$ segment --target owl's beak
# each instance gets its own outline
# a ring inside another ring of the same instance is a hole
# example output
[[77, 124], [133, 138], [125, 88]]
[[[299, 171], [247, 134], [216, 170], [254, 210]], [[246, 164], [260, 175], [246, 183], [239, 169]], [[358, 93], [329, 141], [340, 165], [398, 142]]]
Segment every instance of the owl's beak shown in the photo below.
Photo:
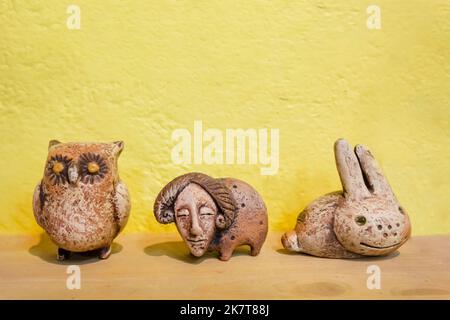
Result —
[[78, 170], [76, 166], [76, 165], [73, 164], [69, 166], [68, 171], [68, 176], [69, 182], [73, 185], [77, 183], [79, 177]]

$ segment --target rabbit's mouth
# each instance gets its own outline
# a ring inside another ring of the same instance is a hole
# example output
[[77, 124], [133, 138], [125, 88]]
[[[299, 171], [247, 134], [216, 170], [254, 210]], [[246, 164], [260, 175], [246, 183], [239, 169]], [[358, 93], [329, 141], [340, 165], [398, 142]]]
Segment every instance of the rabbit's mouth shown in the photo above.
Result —
[[382, 247], [375, 246], [369, 245], [365, 243], [361, 242], [360, 245], [371, 248], [372, 249], [387, 249], [395, 247], [399, 245], [401, 244], [399, 243], [393, 245]]

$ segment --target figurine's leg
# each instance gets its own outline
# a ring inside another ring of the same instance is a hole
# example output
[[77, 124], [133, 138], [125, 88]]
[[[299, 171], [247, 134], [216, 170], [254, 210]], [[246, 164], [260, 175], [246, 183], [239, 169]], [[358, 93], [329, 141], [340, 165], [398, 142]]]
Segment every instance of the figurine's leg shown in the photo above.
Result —
[[256, 245], [252, 243], [253, 244], [249, 244], [251, 249], [250, 255], [253, 256], [257, 256], [259, 254], [262, 247], [262, 245]]
[[70, 258], [71, 252], [62, 248], [58, 248], [57, 253], [57, 257], [56, 257], [58, 261], [63, 261]]
[[226, 261], [230, 259], [233, 253], [234, 249], [235, 248], [231, 248], [227, 249], [219, 251], [219, 259], [223, 261]]
[[108, 247], [101, 248], [100, 251], [99, 255], [99, 259], [106, 259], [110, 256], [111, 252], [111, 246], [106, 246]]

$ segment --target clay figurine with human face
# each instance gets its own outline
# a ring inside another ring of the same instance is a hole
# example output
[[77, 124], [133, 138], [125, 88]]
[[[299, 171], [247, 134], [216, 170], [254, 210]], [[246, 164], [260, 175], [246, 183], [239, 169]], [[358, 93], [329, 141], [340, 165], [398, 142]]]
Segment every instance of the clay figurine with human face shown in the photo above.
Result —
[[218, 251], [220, 260], [229, 260], [235, 248], [242, 245], [250, 246], [250, 254], [254, 256], [258, 255], [266, 237], [268, 227], [267, 220], [267, 210], [261, 197], [252, 187], [242, 181], [230, 178], [216, 179], [201, 173], [189, 173], [173, 180], [162, 189], [155, 202], [154, 213], [157, 220], [164, 224], [175, 222], [178, 230], [193, 256], [200, 257], [209, 251]]
[[386, 178], [375, 159], [368, 149], [362, 145], [357, 145], [353, 151], [347, 141], [341, 139], [335, 142], [335, 155], [337, 167], [343, 188], [343, 191], [331, 193], [318, 198], [305, 208], [298, 216], [295, 229], [284, 234], [282, 238], [282, 244], [287, 250], [305, 253], [321, 257], [334, 258], [357, 258], [367, 256], [379, 256], [388, 254], [398, 249], [409, 239], [411, 232], [411, 226], [409, 218], [405, 210], [398, 202]]

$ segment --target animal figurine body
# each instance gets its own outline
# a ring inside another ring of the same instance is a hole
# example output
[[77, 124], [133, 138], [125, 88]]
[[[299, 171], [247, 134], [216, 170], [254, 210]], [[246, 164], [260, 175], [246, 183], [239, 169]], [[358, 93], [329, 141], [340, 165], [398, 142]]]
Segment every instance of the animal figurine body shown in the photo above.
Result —
[[199, 257], [208, 251], [219, 251], [219, 259], [224, 261], [229, 260], [235, 248], [241, 245], [249, 245], [251, 249], [250, 255], [254, 256], [258, 255], [267, 235], [268, 225], [266, 207], [261, 197], [251, 186], [244, 182], [233, 178], [216, 179], [201, 173], [188, 173], [174, 179], [163, 188], [155, 200], [154, 209], [154, 214], [158, 222], [164, 224], [175, 222], [178, 230], [193, 256]]
[[406, 212], [399, 204], [377, 162], [367, 148], [358, 144], [353, 151], [347, 141], [341, 139], [335, 142], [335, 155], [337, 168], [344, 191], [327, 194], [318, 198], [305, 208], [298, 217], [295, 230], [285, 233], [282, 237], [282, 244], [287, 250], [305, 253], [316, 256], [330, 258], [357, 258], [365, 256], [378, 256], [388, 254], [396, 250], [409, 239], [411, 231], [410, 221]]
[[48, 155], [43, 178], [34, 190], [33, 207], [36, 221], [47, 233], [50, 238], [58, 247], [57, 260], [69, 259], [71, 252], [84, 252], [98, 250], [99, 259], [104, 259], [109, 257], [113, 240], [126, 225], [130, 210], [129, 194], [126, 185], [119, 179], [117, 164], [117, 160], [124, 146], [123, 142], [105, 143], [63, 143], [53, 140], [49, 144]]

